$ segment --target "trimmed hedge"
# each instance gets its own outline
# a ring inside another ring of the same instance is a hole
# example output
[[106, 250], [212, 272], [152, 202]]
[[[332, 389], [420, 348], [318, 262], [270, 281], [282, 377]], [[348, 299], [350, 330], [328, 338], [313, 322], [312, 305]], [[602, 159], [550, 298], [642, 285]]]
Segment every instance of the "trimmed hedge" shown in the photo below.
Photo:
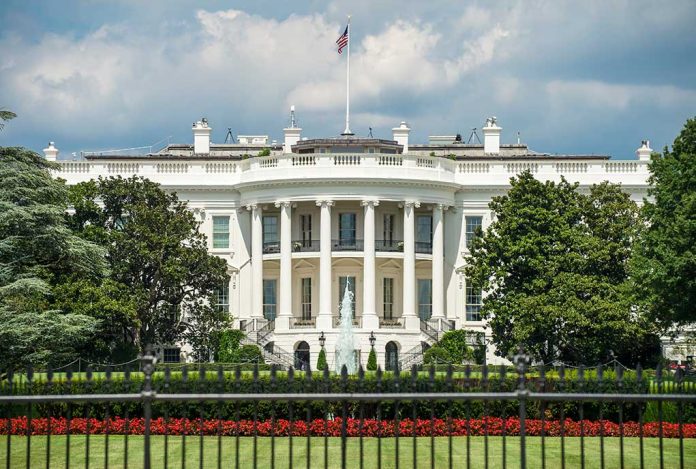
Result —
[[[379, 382], [375, 374], [367, 374], [361, 383], [356, 377], [349, 377], [344, 383], [338, 375], [330, 374], [326, 380], [317, 372], [310, 376], [299, 372], [292, 381], [286, 373], [277, 373], [275, 377], [266, 374], [254, 379], [250, 373], [241, 373], [241, 379], [235, 380], [235, 373], [223, 373], [223, 381], [218, 381], [216, 372], [205, 373], [191, 372], [186, 377], [181, 373], [173, 373], [167, 383], [162, 372], [153, 375], [153, 388], [159, 393], [192, 393], [223, 392], [252, 394], [265, 393], [308, 392], [496, 392], [513, 391], [517, 386], [517, 377], [512, 375], [484, 381], [479, 378], [455, 377], [449, 382], [444, 375], [436, 375], [432, 382], [426, 374], [411, 375], [406, 372], [398, 376], [386, 372]], [[460, 402], [382, 402], [379, 407], [383, 419], [391, 419], [397, 415], [413, 418], [429, 418], [433, 410], [438, 418], [448, 415], [454, 418], [479, 418], [485, 416], [505, 418], [519, 414], [517, 401]], [[286, 401], [252, 403], [248, 402], [205, 403], [187, 402], [153, 402], [153, 417], [202, 418], [215, 418], [220, 412], [223, 419], [243, 418], [251, 419], [255, 412], [259, 419], [288, 417], [290, 408]], [[6, 382], [0, 383], [0, 393], [27, 394], [71, 394], [134, 393], [141, 392], [143, 381], [142, 374], [133, 374], [128, 381], [120, 377], [108, 381], [104, 379], [43, 382], [34, 382], [9, 389]], [[647, 393], [652, 390], [648, 380], [638, 382], [629, 376], [620, 384], [609, 378], [600, 383], [593, 380], [582, 382], [530, 378], [526, 386], [531, 390], [550, 392], [606, 392]], [[106, 415], [137, 417], [142, 416], [142, 402], [115, 402], [108, 404], [102, 403], [80, 404], [39, 404], [32, 406], [35, 416], [66, 416], [69, 411], [74, 416], [90, 416], [103, 419]], [[527, 415], [531, 418], [540, 418], [542, 411], [548, 419], [568, 418], [580, 419], [580, 405], [572, 402], [547, 404], [527, 402]], [[584, 418], [594, 420], [605, 419], [617, 422], [620, 408], [619, 403], [585, 403], [582, 407]], [[292, 403], [294, 415], [306, 415], [308, 410], [315, 416], [340, 415], [342, 404], [338, 402]], [[640, 409], [645, 413], [645, 404], [625, 403], [623, 407], [623, 420], [638, 420]], [[696, 422], [696, 405], [684, 405], [683, 422]], [[378, 405], [367, 402], [362, 409], [366, 418], [376, 417]], [[359, 402], [349, 402], [350, 416], [357, 416], [360, 408]], [[26, 414], [26, 405], [16, 408], [14, 415]]]

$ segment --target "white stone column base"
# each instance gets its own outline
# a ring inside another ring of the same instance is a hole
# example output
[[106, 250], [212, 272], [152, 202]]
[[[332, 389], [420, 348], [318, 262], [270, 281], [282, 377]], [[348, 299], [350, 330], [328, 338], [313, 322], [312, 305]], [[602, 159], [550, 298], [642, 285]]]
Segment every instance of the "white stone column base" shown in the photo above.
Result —
[[416, 331], [420, 332], [420, 318], [417, 316], [406, 316], [401, 319], [405, 322], [405, 329], [408, 331]]
[[368, 313], [370, 314], [363, 313], [362, 322], [362, 327], [364, 330], [377, 332], [379, 329], [379, 317], [374, 313]]
[[328, 331], [333, 329], [332, 316], [328, 315], [319, 314], [316, 319], [316, 328], [321, 331]]

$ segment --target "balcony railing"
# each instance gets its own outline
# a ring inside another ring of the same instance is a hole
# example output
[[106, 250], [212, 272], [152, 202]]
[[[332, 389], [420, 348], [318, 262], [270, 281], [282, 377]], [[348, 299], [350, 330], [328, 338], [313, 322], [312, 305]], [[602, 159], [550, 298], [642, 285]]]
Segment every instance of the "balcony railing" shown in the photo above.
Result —
[[318, 252], [320, 249], [320, 240], [293, 240], [292, 243], [292, 248], [293, 252]]
[[[353, 326], [359, 328], [363, 327], [362, 326], [362, 317], [360, 316], [356, 316], [354, 317], [353, 318]], [[340, 316], [336, 315], [334, 316], [333, 317], [333, 327], [336, 328], [340, 328]]]
[[401, 329], [405, 327], [405, 322], [400, 318], [379, 318], [379, 325], [380, 329]]
[[427, 254], [432, 254], [432, 243], [430, 242], [415, 242], [415, 251], [416, 253]]
[[278, 253], [280, 252], [280, 242], [278, 241], [270, 241], [268, 242], [264, 242], [263, 245], [263, 253], [265, 254]]
[[349, 239], [336, 239], [332, 240], [332, 251], [363, 251], [363, 239], [357, 239], [351, 238]]
[[290, 329], [311, 329], [316, 328], [316, 318], [312, 318], [306, 319], [307, 318], [290, 317]]
[[385, 252], [399, 252], [403, 251], [403, 241], [399, 240], [375, 240], [375, 250]]

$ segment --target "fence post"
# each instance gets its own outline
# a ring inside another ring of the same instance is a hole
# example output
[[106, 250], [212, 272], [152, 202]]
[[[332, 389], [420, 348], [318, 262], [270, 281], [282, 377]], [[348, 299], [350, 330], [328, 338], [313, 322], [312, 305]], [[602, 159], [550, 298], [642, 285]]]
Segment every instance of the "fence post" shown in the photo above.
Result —
[[152, 388], [152, 375], [154, 371], [154, 366], [156, 359], [152, 353], [152, 347], [148, 344], [144, 355], [141, 360], [141, 364], [144, 375], [143, 388], [141, 393], [141, 397], [143, 402], [144, 414], [144, 469], [151, 469], [150, 435], [150, 431], [152, 411], [151, 406], [155, 393]]
[[515, 365], [518, 376], [518, 386], [517, 393], [519, 404], [520, 434], [520, 469], [526, 469], [526, 445], [525, 438], [526, 402], [529, 392], [526, 388], [525, 381], [525, 374], [531, 358], [525, 354], [522, 346], [520, 346], [518, 353], [513, 358], [513, 362]]

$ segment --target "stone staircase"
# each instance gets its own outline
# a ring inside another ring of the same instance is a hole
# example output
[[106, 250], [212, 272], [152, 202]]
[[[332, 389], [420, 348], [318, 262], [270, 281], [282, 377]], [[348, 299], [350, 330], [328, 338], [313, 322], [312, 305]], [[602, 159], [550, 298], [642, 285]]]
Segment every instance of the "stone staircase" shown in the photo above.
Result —
[[444, 333], [454, 328], [453, 322], [449, 320], [438, 318], [439, 319], [420, 320], [421, 343], [409, 350], [399, 355], [399, 370], [408, 370], [415, 366], [421, 366], [423, 363], [425, 351], [438, 342]]
[[261, 350], [265, 363], [270, 365], [274, 364], [284, 368], [288, 368], [295, 365], [294, 354], [283, 349], [273, 343], [273, 340], [275, 324], [273, 320], [259, 319], [255, 319], [245, 324], [244, 331], [248, 335], [240, 342], [245, 345], [255, 345]]

